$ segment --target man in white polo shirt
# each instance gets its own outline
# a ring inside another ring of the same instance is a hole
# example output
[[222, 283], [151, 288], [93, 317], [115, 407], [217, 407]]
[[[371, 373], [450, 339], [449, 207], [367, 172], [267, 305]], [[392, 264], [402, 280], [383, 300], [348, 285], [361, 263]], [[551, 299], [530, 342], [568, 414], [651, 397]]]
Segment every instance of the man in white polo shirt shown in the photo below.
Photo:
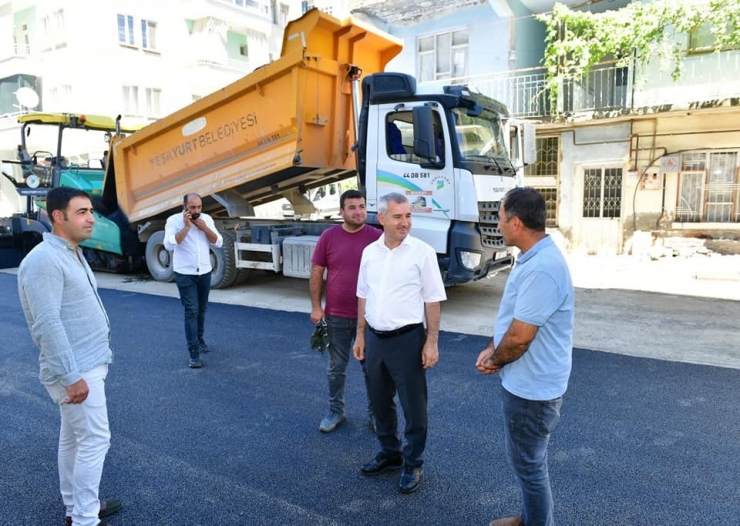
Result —
[[[357, 333], [353, 353], [358, 360], [364, 359], [368, 377], [368, 393], [376, 418], [377, 434], [382, 451], [360, 470], [365, 476], [374, 476], [388, 470], [403, 468], [399, 488], [402, 493], [410, 493], [418, 489], [422, 474], [423, 453], [427, 435], [427, 387], [425, 370], [435, 365], [439, 359], [438, 338], [441, 313], [440, 302], [447, 299], [434, 248], [409, 235], [412, 222], [410, 205], [405, 195], [390, 193], [379, 200], [378, 218], [384, 229], [384, 235], [366, 247], [363, 253], [357, 287], [358, 305]], [[398, 420], [394, 398], [397, 391], [406, 422], [403, 448], [398, 432]], [[422, 323], [426, 317], [427, 331]]]

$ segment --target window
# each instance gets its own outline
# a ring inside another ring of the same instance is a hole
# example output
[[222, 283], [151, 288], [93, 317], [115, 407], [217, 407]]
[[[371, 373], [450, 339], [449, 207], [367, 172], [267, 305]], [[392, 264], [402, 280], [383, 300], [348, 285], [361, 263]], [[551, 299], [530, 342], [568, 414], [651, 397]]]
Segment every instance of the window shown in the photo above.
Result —
[[28, 24], [22, 24], [19, 31], [18, 35], [14, 35], [15, 54], [19, 56], [25, 56], [30, 54], [30, 40], [28, 28]]
[[240, 52], [240, 56], [247, 57], [249, 56], [248, 50], [248, 46], [247, 44], [243, 44], [242, 46], [241, 44], [239, 48]]
[[536, 141], [537, 159], [535, 163], [525, 167], [525, 185], [534, 187], [544, 196], [546, 203], [546, 227], [557, 228], [557, 191], [559, 175], [559, 137], [538, 137]]
[[119, 44], [126, 46], [139, 47], [144, 50], [151, 51], [156, 51], [158, 47], [157, 32], [157, 23], [151, 20], [135, 18], [131, 15], [117, 14], [118, 40]]
[[525, 176], [549, 176], [557, 178], [559, 173], [559, 137], [537, 137], [536, 142], [537, 158], [536, 162], [525, 167]]
[[138, 86], [123, 86], [123, 102], [124, 114], [129, 115], [139, 115], [138, 90]]
[[553, 187], [533, 187], [542, 194], [546, 204], [546, 228], [557, 228], [557, 188]]
[[[398, 161], [412, 163], [419, 163], [427, 161], [429, 159], [422, 159], [413, 154], [414, 150], [413, 144], [414, 140], [413, 119], [413, 114], [411, 111], [391, 112], [386, 118], [386, 152], [390, 158]], [[433, 115], [435, 143], [435, 151], [438, 161], [444, 162], [444, 134], [440, 118], [438, 113], [435, 111]]]
[[65, 40], [65, 34], [66, 28], [65, 24], [64, 11], [60, 9], [42, 18], [43, 37], [47, 47], [62, 47]]
[[150, 116], [157, 117], [161, 115], [161, 108], [160, 104], [161, 94], [161, 89], [153, 88], [146, 88], [146, 95], [147, 115]]
[[621, 216], [622, 168], [586, 168], [584, 172], [583, 213], [583, 218], [617, 218]]
[[289, 5], [281, 3], [279, 6], [279, 18], [278, 22], [281, 27], [285, 27], [287, 25], [289, 18]]
[[[690, 32], [689, 37], [689, 45], [688, 54], [699, 54], [713, 52], [716, 44], [716, 37], [712, 32], [710, 23], [707, 23], [700, 26], [696, 29]], [[736, 49], [740, 49], [740, 46], [721, 46], [720, 51], [726, 51]], [[735, 30], [734, 24], [731, 23], [727, 29], [726, 34], [732, 34]]]
[[154, 22], [142, 19], [141, 20], [142, 42], [142, 48], [149, 50], [157, 50], [156, 41], [156, 30], [157, 24]]
[[63, 84], [64, 85], [53, 86], [49, 91], [49, 93], [52, 105], [58, 108], [69, 108], [71, 101], [71, 91], [72, 93], [71, 85]]
[[134, 17], [130, 15], [126, 15], [118, 14], [118, 40], [120, 44], [135, 46], [134, 25]]
[[676, 222], [740, 222], [740, 169], [738, 162], [740, 156], [737, 150], [726, 152], [695, 152], [682, 154], [682, 170], [680, 174], [678, 198], [676, 209]]
[[468, 47], [469, 39], [468, 30], [459, 30], [457, 31], [422, 37], [418, 38], [417, 52], [418, 56], [418, 77], [421, 83], [441, 79], [462, 77], [467, 75], [468, 67]]

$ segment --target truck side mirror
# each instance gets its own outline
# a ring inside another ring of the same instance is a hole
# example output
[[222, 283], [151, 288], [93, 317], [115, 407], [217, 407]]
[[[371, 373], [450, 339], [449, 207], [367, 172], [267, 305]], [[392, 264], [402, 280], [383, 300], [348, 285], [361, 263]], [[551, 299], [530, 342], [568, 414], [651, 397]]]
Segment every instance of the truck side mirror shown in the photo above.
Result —
[[435, 159], [435, 153], [432, 109], [428, 106], [418, 106], [413, 109], [413, 129], [414, 137], [413, 142], [414, 154], [419, 157], [425, 159]]
[[530, 122], [526, 121], [512, 119], [507, 122], [507, 126], [509, 130], [509, 140], [510, 152], [513, 165], [518, 170], [523, 167], [537, 162], [537, 154], [534, 125]]

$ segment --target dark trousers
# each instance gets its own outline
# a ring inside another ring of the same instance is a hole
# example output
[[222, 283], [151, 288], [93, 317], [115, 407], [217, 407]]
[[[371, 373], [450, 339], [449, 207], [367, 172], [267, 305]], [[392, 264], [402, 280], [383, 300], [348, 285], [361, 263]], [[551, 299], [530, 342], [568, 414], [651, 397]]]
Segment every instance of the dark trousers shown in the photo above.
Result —
[[420, 324], [418, 328], [406, 333], [388, 338], [379, 338], [369, 330], [366, 334], [366, 367], [368, 378], [369, 397], [376, 417], [377, 435], [382, 449], [381, 454], [385, 456], [397, 455], [401, 450], [401, 442], [398, 432], [398, 417], [394, 398], [397, 392], [406, 423], [404, 434], [405, 440], [402, 451], [405, 464], [414, 467], [422, 466], [426, 441], [428, 424], [427, 409], [427, 385], [421, 355], [426, 336], [424, 328]]
[[185, 334], [189, 352], [197, 357], [199, 348], [199, 342], [203, 340], [205, 319], [211, 282], [211, 272], [201, 275], [189, 275], [174, 273], [184, 311], [184, 320]]

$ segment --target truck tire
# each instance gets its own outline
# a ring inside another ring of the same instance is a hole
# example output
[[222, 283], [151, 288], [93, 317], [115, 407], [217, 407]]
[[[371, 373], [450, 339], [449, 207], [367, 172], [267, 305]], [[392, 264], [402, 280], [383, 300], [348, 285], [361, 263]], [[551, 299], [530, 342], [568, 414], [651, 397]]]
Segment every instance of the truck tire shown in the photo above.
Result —
[[235, 265], [235, 252], [234, 245], [236, 237], [233, 233], [229, 232], [222, 233], [223, 243], [222, 248], [215, 248], [211, 247], [210, 252], [211, 262], [213, 267], [211, 279], [211, 289], [217, 289], [226, 288], [234, 284], [239, 274], [239, 270]]
[[247, 282], [250, 275], [251, 269], [245, 268], [239, 268], [238, 271], [237, 276], [233, 284], [235, 286], [241, 285]]
[[146, 244], [145, 257], [147, 266], [151, 275], [156, 281], [165, 282], [170, 282], [174, 281], [174, 274], [172, 253], [165, 249], [164, 242], [165, 231], [157, 231], [150, 236]]

